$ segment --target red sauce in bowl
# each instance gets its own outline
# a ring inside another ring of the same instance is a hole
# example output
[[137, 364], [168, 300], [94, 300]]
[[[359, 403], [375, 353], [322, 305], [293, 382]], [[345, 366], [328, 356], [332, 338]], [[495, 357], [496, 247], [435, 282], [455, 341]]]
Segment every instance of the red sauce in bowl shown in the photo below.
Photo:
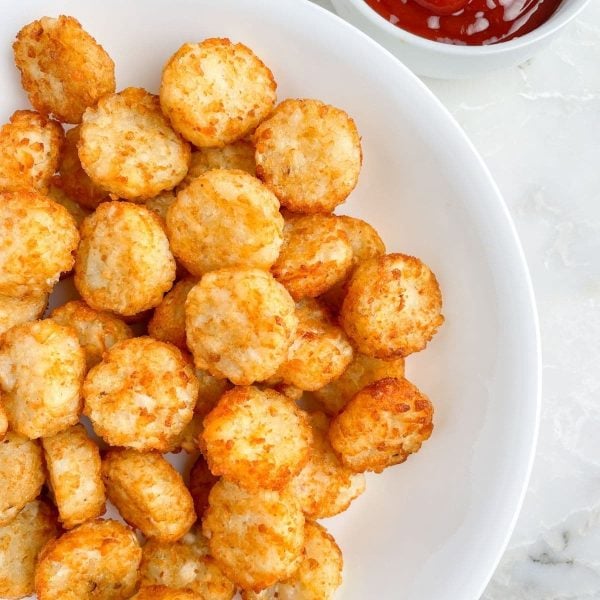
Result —
[[403, 0], [365, 0], [375, 11], [395, 25], [411, 33], [439, 42], [462, 45], [487, 45], [509, 40], [523, 35], [540, 26], [555, 12], [562, 0], [461, 0]]

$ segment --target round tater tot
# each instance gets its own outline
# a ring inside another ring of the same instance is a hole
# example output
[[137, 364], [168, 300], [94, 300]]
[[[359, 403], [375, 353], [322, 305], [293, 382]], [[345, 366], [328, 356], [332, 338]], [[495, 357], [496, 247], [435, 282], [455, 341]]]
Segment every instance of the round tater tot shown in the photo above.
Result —
[[85, 369], [85, 356], [74, 329], [60, 325], [51, 319], [45, 319], [16, 326], [5, 333], [0, 351], [0, 386], [5, 393], [3, 398], [11, 429], [32, 439], [54, 435], [78, 422], [81, 409], [81, 390]]
[[143, 555], [140, 571], [142, 586], [161, 585], [174, 589], [190, 589], [203, 600], [231, 600], [235, 593], [235, 585], [223, 573], [214, 558], [210, 556], [208, 542], [201, 532], [194, 528], [177, 542], [166, 544], [153, 539], [149, 540], [143, 548]]
[[312, 428], [313, 440], [308, 462], [293, 480], [290, 485], [291, 491], [298, 500], [306, 517], [315, 520], [334, 516], [346, 510], [354, 499], [365, 491], [365, 479], [363, 473], [356, 473], [342, 464], [334, 452], [328, 440], [329, 419], [321, 412], [310, 413], [310, 421]]
[[216, 407], [204, 418], [204, 428], [200, 441], [202, 451], [213, 474], [223, 476], [248, 490], [255, 491], [261, 488], [280, 489], [307, 463], [311, 438], [311, 431], [304, 413], [288, 398], [270, 389], [260, 390], [255, 387], [237, 387], [223, 394]]
[[190, 471], [189, 478], [189, 490], [194, 502], [195, 512], [199, 519], [201, 519], [208, 506], [208, 499], [210, 491], [219, 478], [212, 474], [203, 456], [199, 455]]
[[84, 219], [91, 214], [91, 211], [76, 201], [65, 191], [63, 182], [61, 176], [54, 176], [51, 181], [47, 194], [48, 197], [58, 204], [62, 205], [69, 212], [79, 229]]
[[417, 452], [424, 441], [429, 438], [433, 429], [433, 407], [428, 398], [414, 385], [404, 378], [386, 378], [368, 385], [355, 395], [340, 413], [332, 420], [329, 431], [329, 438], [332, 446], [344, 464], [356, 472], [370, 471], [381, 472], [387, 467], [404, 462], [410, 454]]
[[176, 195], [173, 190], [166, 190], [155, 196], [146, 200], [145, 202], [145, 206], [160, 218], [163, 228], [166, 228], [166, 217], [168, 209], [175, 201]]
[[203, 532], [209, 538], [210, 550], [225, 574], [235, 583], [244, 589], [258, 591], [292, 575], [299, 565], [304, 541], [304, 517], [297, 501], [287, 489], [281, 491], [263, 490], [251, 493], [222, 478], [212, 489], [209, 496], [209, 506], [204, 515]]
[[141, 559], [142, 552], [134, 532], [127, 526], [113, 520], [93, 520], [67, 532], [57, 539], [48, 543], [41, 552], [35, 574], [35, 590], [39, 600], [125, 600], [134, 594], [138, 581], [138, 570]]
[[144, 586], [133, 596], [131, 600], [208, 600], [208, 598], [200, 595], [190, 590], [178, 589], [171, 588], [164, 586]]
[[91, 216], [85, 219], [81, 228], [81, 242], [78, 249], [75, 264], [75, 286], [88, 305], [97, 310], [107, 310], [123, 316], [132, 316], [157, 306], [161, 301], [165, 292], [171, 288], [175, 277], [176, 266], [165, 234], [158, 217], [146, 208], [131, 203], [114, 201], [102, 203]]
[[64, 133], [60, 124], [45, 117], [33, 111], [20, 110], [11, 115], [10, 122], [0, 127], [0, 191], [15, 191], [21, 189], [30, 189], [46, 193], [51, 179], [57, 168], [64, 139]]
[[344, 201], [357, 184], [362, 161], [360, 138], [354, 122], [344, 111], [317, 100], [305, 100], [288, 99], [279, 104], [273, 112], [257, 129], [253, 137], [256, 149], [256, 173], [274, 192], [285, 207], [295, 212], [308, 213], [328, 213]]
[[144, 450], [167, 451], [173, 442], [191, 420], [198, 393], [198, 383], [191, 364], [175, 346], [146, 337], [138, 337], [119, 342], [106, 352], [102, 361], [90, 370], [83, 385], [84, 414], [89, 417], [96, 433], [112, 446], [123, 446]]
[[186, 43], [169, 59], [163, 70], [160, 89], [161, 108], [170, 120], [174, 128], [197, 147], [223, 146], [246, 136], [270, 113], [276, 101], [276, 84], [271, 72], [259, 58], [247, 47], [240, 43], [233, 44], [229, 39], [210, 38], [198, 43]]
[[294, 302], [286, 289], [267, 272], [257, 269], [224, 269], [207, 273], [189, 293], [186, 303], [186, 322], [187, 342], [198, 368], [207, 370], [215, 377], [227, 378], [237, 385], [249, 385], [256, 381], [262, 381], [273, 375], [285, 359], [297, 327]]
[[122, 198], [133, 200], [144, 200], [155, 196], [164, 190], [171, 189], [181, 181], [187, 172], [190, 160], [190, 146], [172, 129], [161, 112], [158, 97], [140, 88], [127, 88], [120, 93], [104, 96], [94, 108], [87, 109], [83, 116], [78, 147], [78, 153], [83, 168], [95, 184]]
[[117, 508], [124, 520], [141, 530], [146, 537], [153, 538], [163, 542], [173, 542], [185, 535], [196, 520], [192, 498], [179, 473], [159, 454], [155, 452], [142, 453], [131, 449], [112, 449], [107, 452], [102, 464], [102, 472], [108, 497]]
[[61, 273], [71, 271], [74, 261], [73, 254], [79, 244], [79, 234], [74, 220], [66, 209], [48, 198], [35, 192], [20, 191], [16, 192], [0, 192], [0, 294], [16, 297], [49, 292], [59, 279]]
[[277, 258], [282, 243], [283, 219], [279, 212], [279, 203], [276, 197], [258, 180], [245, 172], [238, 170], [215, 169], [206, 172], [177, 194], [177, 198], [167, 211], [167, 232], [173, 253], [176, 257], [191, 274], [199, 276], [207, 272], [227, 267], [237, 267], [269, 269]]
[[102, 480], [100, 453], [97, 446], [87, 435], [83, 425], [77, 424], [69, 429], [42, 439], [46, 467], [48, 472], [49, 481], [59, 513], [59, 519], [65, 529], [70, 529], [88, 520], [102, 515], [105, 510], [105, 492]]
[[0, 526], [6, 525], [16, 518], [23, 507], [39, 495], [45, 480], [45, 475], [41, 447], [37, 441], [30, 440], [9, 430], [0, 445]]
[[105, 352], [118, 342], [133, 337], [133, 333], [130, 327], [123, 321], [111, 313], [94, 310], [88, 306], [82, 301], [74, 300], [54, 309], [50, 317], [58, 323], [65, 326], [71, 326], [77, 333], [79, 342], [85, 353], [87, 370], [99, 363]]
[[38, 554], [45, 544], [58, 535], [58, 529], [55, 510], [42, 500], [36, 500], [27, 504], [13, 520], [6, 525], [0, 527], [0, 598], [21, 598], [34, 593], [34, 573]]
[[0, 335], [4, 333], [14, 326], [29, 322], [40, 318], [45, 310], [48, 300], [48, 294], [43, 292], [20, 297], [13, 297], [4, 295], [0, 295]]

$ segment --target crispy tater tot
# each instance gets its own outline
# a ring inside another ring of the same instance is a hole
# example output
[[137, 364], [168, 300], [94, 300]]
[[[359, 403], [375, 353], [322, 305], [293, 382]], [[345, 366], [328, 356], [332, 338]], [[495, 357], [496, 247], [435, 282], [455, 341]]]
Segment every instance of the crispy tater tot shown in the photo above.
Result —
[[138, 337], [119, 342], [106, 352], [102, 361], [90, 370], [83, 384], [84, 414], [89, 417], [96, 433], [111, 445], [132, 447], [141, 450], [155, 449], [163, 452], [168, 450], [173, 442], [191, 420], [198, 393], [198, 384], [191, 364], [175, 346], [146, 337]]
[[212, 489], [209, 496], [209, 506], [204, 515], [203, 532], [209, 539], [211, 553], [229, 578], [242, 588], [258, 591], [292, 575], [296, 570], [302, 558], [301, 554], [304, 541], [304, 517], [297, 501], [289, 491], [260, 490], [255, 493], [251, 493], [222, 478]]
[[290, 219], [285, 224], [281, 252], [272, 269], [275, 278], [286, 287], [296, 301], [306, 297], [315, 297], [321, 295], [338, 282], [344, 279], [352, 264], [352, 249], [347, 236], [336, 216], [322, 215], [310, 215]]
[[311, 438], [311, 431], [305, 416], [292, 400], [272, 390], [260, 390], [255, 387], [237, 387], [223, 394], [216, 407], [204, 418], [204, 428], [200, 441], [203, 453], [213, 474], [222, 476], [253, 492], [259, 488], [280, 489], [307, 463]]
[[51, 181], [50, 185], [48, 189], [47, 196], [57, 203], [63, 206], [69, 212], [79, 229], [84, 219], [91, 214], [91, 210], [86, 208], [74, 200], [71, 196], [66, 193], [62, 179], [60, 176], [54, 176]]
[[57, 539], [48, 543], [41, 552], [35, 574], [35, 590], [39, 600], [126, 600], [135, 592], [138, 581], [138, 570], [141, 559], [142, 551], [134, 533], [129, 527], [113, 520], [93, 520], [67, 532]]
[[70, 271], [74, 262], [73, 254], [79, 242], [79, 234], [74, 220], [66, 209], [46, 197], [34, 192], [20, 191], [16, 192], [0, 192], [0, 294], [16, 297], [49, 292], [59, 279], [61, 273]]
[[88, 305], [97, 310], [107, 310], [125, 316], [131, 316], [157, 306], [161, 301], [164, 293], [170, 289], [175, 278], [175, 262], [168, 245], [168, 241], [158, 217], [146, 208], [127, 202], [103, 202], [91, 216], [86, 219], [81, 228], [81, 241], [77, 253], [75, 265], [75, 286]]
[[235, 586], [223, 573], [214, 558], [210, 556], [208, 542], [201, 532], [194, 528], [177, 542], [167, 544], [153, 539], [149, 540], [143, 548], [143, 556], [140, 570], [142, 586], [159, 584], [176, 589], [190, 589], [203, 600], [231, 600], [235, 593]]
[[37, 441], [30, 440], [9, 430], [0, 444], [0, 526], [6, 525], [16, 517], [24, 506], [39, 495], [45, 480], [45, 475], [41, 447]]
[[267, 272], [257, 269], [224, 269], [207, 273], [189, 293], [186, 303], [186, 320], [187, 342], [198, 368], [209, 370], [212, 376], [227, 378], [237, 385], [248, 385], [271, 377], [287, 357], [287, 353], [297, 326], [294, 302], [286, 289]]
[[155, 196], [164, 190], [171, 189], [181, 181], [187, 172], [190, 160], [191, 147], [170, 126], [161, 112], [158, 97], [140, 88], [127, 88], [120, 93], [104, 96], [94, 108], [87, 109], [83, 116], [78, 147], [78, 152], [83, 168], [95, 184], [123, 198], [131, 200], [144, 200]]
[[4, 333], [14, 326], [35, 320], [41, 317], [47, 305], [48, 299], [48, 293], [42, 292], [20, 297], [15, 297], [0, 295], [0, 334]]
[[78, 424], [51, 437], [42, 438], [42, 442], [49, 481], [59, 513], [60, 521], [65, 529], [70, 529], [90, 519], [100, 516], [105, 510], [105, 491], [101, 476], [101, 461], [98, 447], [87, 435], [83, 425]]
[[105, 352], [118, 342], [133, 337], [133, 332], [126, 323], [111, 313], [94, 310], [88, 306], [82, 301], [74, 300], [54, 309], [50, 317], [59, 324], [73, 327], [78, 335], [79, 342], [85, 353], [88, 370], [100, 362]]
[[428, 398], [415, 386], [404, 378], [386, 378], [368, 385], [355, 395], [340, 413], [332, 420], [329, 431], [329, 438], [332, 446], [344, 464], [356, 472], [369, 471], [381, 472], [387, 467], [404, 462], [410, 454], [418, 451], [424, 441], [429, 438], [433, 429], [433, 407]]
[[257, 129], [253, 137], [256, 149], [256, 173], [274, 192], [284, 206], [295, 212], [310, 213], [328, 213], [345, 200], [357, 183], [362, 160], [360, 138], [354, 122], [344, 111], [316, 100], [302, 100], [288, 99], [279, 104], [273, 112]]
[[207, 172], [194, 180], [191, 184], [177, 194], [177, 199], [167, 211], [167, 232], [173, 253], [188, 271], [198, 277], [207, 272], [227, 267], [254, 267], [268, 270], [276, 260], [282, 243], [283, 219], [280, 214], [278, 200], [259, 180], [240, 170], [215, 169]]
[[161, 108], [171, 121], [174, 128], [195, 145], [199, 147], [222, 146], [244, 137], [251, 131], [269, 114], [276, 101], [276, 84], [271, 72], [259, 58], [247, 47], [240, 43], [233, 44], [229, 39], [210, 38], [198, 43], [186, 43], [170, 58], [163, 69], [160, 91]]
[[5, 393], [3, 398], [10, 425], [13, 430], [32, 439], [53, 435], [78, 422], [81, 409], [81, 390], [85, 369], [85, 356], [74, 329], [60, 325], [51, 319], [45, 319], [16, 326], [5, 333], [0, 351], [0, 386]]
[[142, 453], [131, 449], [112, 449], [107, 452], [102, 464], [102, 473], [109, 499], [118, 509], [125, 521], [141, 530], [145, 536], [165, 542], [175, 541], [187, 533], [196, 519], [193, 507], [193, 500], [180, 475], [161, 455], [155, 452]]
[[176, 193], [172, 190], [166, 190], [155, 196], [146, 200], [144, 205], [161, 219], [161, 224], [166, 228], [166, 216], [168, 209], [174, 202], [176, 198]]
[[38, 554], [45, 544], [58, 535], [58, 530], [55, 510], [42, 500], [36, 500], [27, 504], [9, 524], [0, 527], [0, 598], [21, 598], [34, 593], [34, 573]]
[[400, 356], [405, 356], [423, 349], [443, 323], [444, 319], [440, 313], [442, 305], [442, 297], [436, 277], [427, 266], [417, 258], [401, 254], [389, 254], [364, 261], [358, 266], [347, 284], [347, 291], [340, 314], [340, 323], [348, 335], [356, 344], [360, 352], [373, 357], [388, 359]]
[[57, 18], [44, 17], [27, 25], [20, 30], [13, 45], [15, 63], [21, 74], [21, 81], [32, 105], [40, 112], [54, 115], [61, 121], [69, 123], [79, 123], [85, 109], [93, 105], [104, 95], [114, 92], [115, 86], [114, 63], [103, 48], [83, 29], [78, 21], [72, 17], [62, 15]]
[[355, 473], [350, 469], [342, 464], [334, 452], [328, 440], [329, 419], [321, 412], [310, 413], [310, 421], [312, 428], [313, 440], [308, 462], [290, 484], [290, 489], [300, 503], [307, 518], [318, 519], [330, 517], [345, 511], [353, 500], [365, 491], [365, 479], [363, 473]]
[[33, 111], [20, 110], [11, 115], [10, 122], [0, 127], [0, 191], [15, 191], [21, 189], [30, 189], [46, 192], [51, 179], [57, 168], [61, 151], [64, 141], [64, 133], [60, 124], [45, 117]]
[[190, 471], [189, 478], [189, 490], [194, 502], [195, 512], [200, 520], [208, 506], [208, 499], [210, 491], [219, 478], [212, 474], [203, 456], [199, 455]]

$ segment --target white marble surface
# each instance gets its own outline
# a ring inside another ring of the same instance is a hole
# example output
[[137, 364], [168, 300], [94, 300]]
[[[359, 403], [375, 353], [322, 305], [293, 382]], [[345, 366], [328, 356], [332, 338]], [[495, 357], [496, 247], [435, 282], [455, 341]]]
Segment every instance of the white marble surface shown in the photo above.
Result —
[[[425, 81], [456, 117], [488, 164], [515, 219], [531, 271], [540, 315], [543, 351], [543, 405], [539, 447], [528, 493], [511, 542], [482, 600], [600, 600], [600, 0], [592, 0], [589, 6], [552, 46], [524, 65], [467, 82]], [[316, 3], [331, 8], [329, 0], [320, 0]]]

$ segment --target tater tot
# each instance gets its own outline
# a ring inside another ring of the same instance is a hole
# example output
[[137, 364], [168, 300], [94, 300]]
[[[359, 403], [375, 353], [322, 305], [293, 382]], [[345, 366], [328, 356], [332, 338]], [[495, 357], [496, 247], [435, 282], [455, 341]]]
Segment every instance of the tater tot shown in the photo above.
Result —
[[196, 520], [192, 498], [179, 473], [159, 454], [155, 452], [142, 453], [131, 449], [112, 449], [107, 452], [102, 464], [102, 472], [108, 497], [117, 508], [125, 521], [141, 530], [146, 537], [153, 538], [163, 542], [173, 542], [185, 535]]
[[140, 570], [142, 586], [161, 585], [174, 589], [188, 589], [194, 592], [202, 600], [231, 600], [235, 593], [235, 585], [223, 573], [214, 558], [210, 556], [208, 542], [201, 532], [194, 528], [177, 542], [165, 543], [152, 539], [147, 542], [143, 548], [143, 556]]
[[181, 181], [187, 172], [190, 160], [190, 146], [171, 127], [161, 112], [158, 97], [140, 88], [127, 88], [120, 93], [104, 96], [95, 107], [86, 110], [82, 121], [78, 151], [82, 166], [94, 183], [120, 197], [131, 200], [143, 200], [155, 196], [164, 190], [171, 189]]
[[65, 326], [71, 326], [77, 333], [79, 342], [85, 353], [87, 370], [99, 363], [105, 352], [118, 342], [133, 337], [133, 332], [126, 323], [111, 313], [94, 310], [88, 306], [82, 301], [74, 300], [54, 309], [50, 317], [58, 323]]
[[93, 214], [84, 221], [81, 230], [81, 242], [78, 249], [75, 264], [75, 286], [88, 305], [97, 310], [107, 310], [125, 316], [132, 316], [157, 306], [174, 281], [176, 265], [170, 250], [167, 238], [162, 228], [159, 218], [146, 208], [130, 202], [103, 202]]
[[35, 574], [35, 590], [39, 600], [124, 600], [131, 597], [136, 589], [138, 581], [138, 570], [141, 559], [142, 551], [134, 533], [130, 528], [115, 520], [93, 520], [85, 523], [47, 544], [41, 552]]
[[81, 409], [81, 388], [85, 371], [85, 356], [74, 329], [60, 325], [51, 319], [46, 319], [16, 326], [5, 333], [0, 351], [0, 386], [5, 393], [3, 398], [10, 425], [13, 430], [32, 439], [54, 435], [78, 422]]
[[350, 279], [340, 314], [340, 323], [361, 352], [370, 356], [387, 359], [422, 351], [445, 320], [441, 314], [442, 296], [436, 277], [424, 263], [415, 257], [401, 254], [389, 254], [365, 261], [358, 266]]
[[275, 278], [286, 287], [296, 301], [306, 297], [315, 297], [321, 295], [338, 282], [343, 280], [351, 267], [353, 252], [347, 236], [336, 216], [322, 215], [310, 215], [290, 219], [285, 224], [281, 252], [272, 269]]
[[177, 199], [168, 209], [166, 223], [169, 240], [174, 255], [192, 275], [200, 276], [207, 272], [227, 267], [240, 267], [269, 269], [277, 258], [282, 243], [283, 219], [280, 214], [278, 200], [259, 180], [242, 171], [236, 170], [217, 169], [206, 172], [177, 194]]
[[297, 327], [294, 302], [288, 292], [267, 272], [256, 269], [224, 269], [207, 273], [189, 293], [186, 303], [186, 320], [187, 342], [198, 368], [207, 370], [215, 377], [229, 378], [235, 385], [249, 385], [256, 381], [264, 380], [273, 375], [285, 359]]
[[0, 527], [0, 598], [21, 598], [34, 593], [34, 573], [38, 554], [45, 544], [58, 535], [58, 530], [55, 510], [42, 500], [36, 500], [27, 504], [13, 520], [6, 525]]
[[311, 441], [311, 431], [304, 414], [292, 400], [272, 390], [260, 390], [255, 387], [237, 387], [223, 394], [216, 407], [204, 418], [204, 429], [200, 441], [203, 453], [213, 474], [222, 476], [251, 491], [255, 491], [261, 488], [280, 489], [303, 467], [307, 460]]
[[209, 539], [211, 553], [227, 576], [235, 583], [245, 589], [258, 591], [292, 575], [299, 565], [304, 541], [304, 517], [297, 501], [289, 491], [260, 490], [256, 493], [251, 493], [222, 478], [212, 489], [209, 496], [209, 505], [203, 519], [203, 532]]
[[166, 190], [155, 196], [146, 200], [144, 205], [161, 219], [161, 224], [166, 228], [166, 216], [168, 209], [174, 202], [176, 198], [176, 193], [172, 190]]
[[97, 446], [87, 435], [83, 425], [77, 424], [69, 429], [42, 439], [46, 467], [48, 472], [49, 481], [59, 513], [60, 521], [65, 529], [70, 529], [88, 520], [99, 516], [105, 512], [105, 492], [102, 480], [100, 453]]
[[273, 112], [257, 129], [253, 137], [256, 149], [256, 173], [274, 192], [286, 208], [301, 213], [328, 213], [345, 200], [357, 183], [362, 161], [360, 138], [354, 122], [344, 111], [317, 100], [302, 100], [288, 99], [279, 104]]
[[195, 145], [201, 147], [223, 146], [244, 137], [251, 131], [269, 114], [276, 101], [276, 84], [272, 73], [258, 57], [247, 47], [240, 43], [233, 44], [229, 39], [210, 38], [198, 43], [186, 43], [169, 59], [163, 70], [160, 89], [161, 108], [170, 120], [174, 128]]
[[4, 295], [0, 295], [0, 334], [4, 333], [14, 326], [29, 322], [37, 319], [41, 317], [46, 308], [48, 300], [48, 293], [42, 292], [20, 297], [13, 297]]
[[329, 437], [331, 444], [343, 463], [356, 472], [369, 471], [381, 472], [387, 467], [404, 462], [410, 454], [418, 451], [424, 441], [429, 438], [433, 429], [433, 407], [428, 398], [415, 386], [404, 378], [386, 378], [368, 385], [355, 395], [340, 413], [332, 420], [329, 431]]
[[140, 450], [151, 450], [167, 451], [173, 442], [191, 420], [198, 393], [198, 383], [191, 364], [175, 346], [146, 337], [138, 337], [119, 342], [106, 352], [102, 361], [90, 370], [83, 385], [84, 414], [89, 417], [96, 433], [111, 445], [131, 447]]
[[219, 478], [212, 474], [203, 456], [199, 455], [190, 471], [189, 478], [189, 490], [194, 502], [195, 512], [200, 520], [208, 506], [208, 499], [210, 491]]
[[91, 214], [91, 210], [86, 208], [76, 201], [65, 191], [63, 182], [61, 176], [54, 176], [51, 181], [47, 194], [48, 197], [58, 204], [62, 205], [69, 212], [78, 228], [80, 227], [84, 219]]
[[0, 294], [16, 297], [49, 292], [59, 279], [61, 273], [71, 271], [74, 261], [73, 254], [79, 244], [79, 234], [74, 220], [66, 209], [46, 197], [34, 192], [20, 191], [16, 192], [0, 192]]
[[33, 111], [20, 110], [11, 115], [10, 122], [0, 127], [0, 190], [7, 191], [25, 190], [30, 189], [46, 193], [51, 179], [57, 168], [61, 151], [64, 141], [64, 133], [60, 124], [45, 117]]
[[143, 586], [132, 598], [132, 600], [208, 600], [208, 598], [200, 595], [192, 591], [188, 590], [170, 588], [165, 586]]
[[9, 430], [0, 445], [0, 526], [6, 525], [14, 519], [28, 502], [32, 501], [39, 495], [45, 480], [45, 475], [41, 447], [37, 441], [30, 440]]

